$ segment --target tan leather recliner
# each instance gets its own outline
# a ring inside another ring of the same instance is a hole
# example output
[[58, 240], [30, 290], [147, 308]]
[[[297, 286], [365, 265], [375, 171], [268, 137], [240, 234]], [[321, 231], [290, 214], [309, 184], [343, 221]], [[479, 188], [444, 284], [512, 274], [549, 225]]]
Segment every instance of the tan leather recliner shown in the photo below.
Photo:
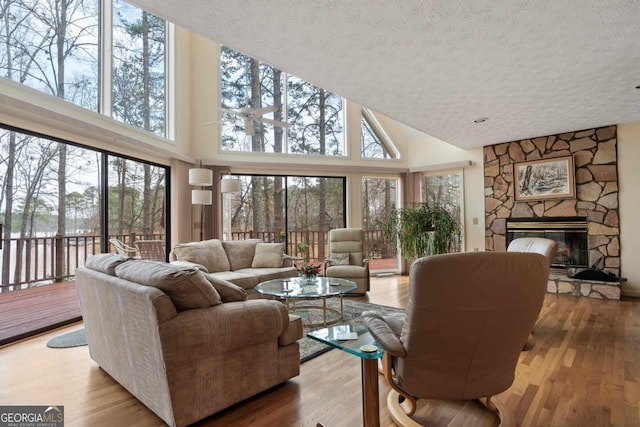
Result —
[[[509, 388], [513, 382], [519, 355], [538, 316], [544, 299], [549, 271], [549, 262], [543, 255], [531, 253], [476, 252], [439, 255], [422, 258], [413, 263], [410, 271], [409, 300], [404, 316], [385, 317], [373, 312], [364, 312], [367, 327], [385, 352], [383, 360], [385, 375], [392, 388], [387, 400], [388, 409], [395, 422], [401, 425], [418, 425], [409, 417], [415, 412], [416, 399], [465, 400], [488, 398], [483, 402], [488, 408], [497, 412], [505, 425], [514, 420], [512, 413], [491, 397]], [[410, 407], [404, 411], [400, 405], [400, 395], [405, 398]]]
[[364, 231], [360, 228], [342, 228], [330, 230], [328, 234], [328, 239], [329, 257], [325, 261], [325, 277], [331, 277], [342, 278], [354, 281], [358, 287], [352, 294], [364, 294], [370, 290], [370, 284], [369, 261], [365, 256], [364, 243]]

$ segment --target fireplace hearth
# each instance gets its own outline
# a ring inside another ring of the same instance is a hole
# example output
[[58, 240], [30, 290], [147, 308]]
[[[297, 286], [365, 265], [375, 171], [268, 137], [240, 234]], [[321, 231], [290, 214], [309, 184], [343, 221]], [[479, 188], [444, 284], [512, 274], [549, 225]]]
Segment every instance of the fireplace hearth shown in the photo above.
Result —
[[506, 220], [507, 246], [514, 239], [524, 237], [542, 237], [551, 239], [557, 242], [557, 253], [551, 264], [552, 272], [560, 274], [565, 274], [568, 268], [589, 268], [589, 259], [587, 217], [547, 217], [545, 218], [510, 218]]

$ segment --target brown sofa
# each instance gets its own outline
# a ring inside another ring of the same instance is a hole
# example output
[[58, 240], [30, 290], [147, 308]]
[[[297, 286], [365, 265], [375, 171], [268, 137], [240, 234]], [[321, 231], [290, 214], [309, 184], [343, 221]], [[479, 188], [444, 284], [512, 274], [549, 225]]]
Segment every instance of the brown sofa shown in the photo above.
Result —
[[268, 300], [246, 300], [246, 291], [223, 281], [211, 281], [197, 268], [182, 268], [166, 263], [130, 259], [115, 254], [100, 254], [89, 258], [86, 267], [77, 269], [76, 276], [79, 299], [91, 357], [105, 371], [169, 425], [183, 427], [281, 383], [299, 374], [300, 358], [298, 340], [303, 336], [300, 317], [288, 315], [286, 307], [280, 302]]
[[284, 243], [265, 243], [258, 239], [222, 241], [217, 239], [212, 239], [199, 242], [184, 243], [176, 245], [170, 253], [169, 259], [172, 264], [187, 267], [196, 267], [209, 275], [210, 277], [230, 282], [246, 290], [249, 299], [258, 298], [262, 295], [253, 289], [261, 282], [272, 279], [296, 277], [298, 272], [290, 257], [284, 253]]

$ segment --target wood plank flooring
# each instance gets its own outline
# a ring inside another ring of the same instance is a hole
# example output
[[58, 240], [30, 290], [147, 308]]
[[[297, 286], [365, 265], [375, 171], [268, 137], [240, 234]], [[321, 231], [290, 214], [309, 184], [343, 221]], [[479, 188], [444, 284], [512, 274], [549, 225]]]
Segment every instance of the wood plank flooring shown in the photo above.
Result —
[[[548, 294], [535, 330], [536, 346], [521, 356], [514, 385], [499, 397], [514, 409], [519, 426], [640, 426], [640, 299], [608, 301]], [[47, 339], [81, 326], [77, 324], [0, 348], [0, 404], [65, 405], [66, 426], [160, 426], [164, 423], [141, 404], [90, 360], [87, 347], [54, 350], [46, 347]], [[321, 423], [328, 427], [361, 426], [360, 364], [358, 359], [338, 350], [333, 350], [302, 364], [300, 376], [198, 423], [197, 426], [312, 426]], [[446, 403], [420, 402], [415, 420], [434, 426], [492, 426], [496, 419], [476, 403]], [[407, 301], [406, 277], [374, 278], [371, 292], [363, 300], [403, 308]], [[381, 426], [393, 426], [385, 408], [388, 388], [380, 376]]]

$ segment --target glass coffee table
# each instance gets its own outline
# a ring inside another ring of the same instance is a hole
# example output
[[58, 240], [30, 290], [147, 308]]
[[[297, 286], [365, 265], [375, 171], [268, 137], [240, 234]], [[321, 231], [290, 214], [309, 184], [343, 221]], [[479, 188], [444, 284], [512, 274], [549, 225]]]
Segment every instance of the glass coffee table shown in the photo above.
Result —
[[[332, 347], [337, 348], [361, 359], [361, 375], [363, 422], [364, 427], [379, 427], [378, 370], [378, 361], [383, 355], [383, 350], [377, 344], [367, 329], [364, 325], [335, 325], [330, 327], [314, 330], [307, 333], [307, 337]], [[345, 334], [353, 334], [351, 336]]]
[[[326, 326], [343, 320], [343, 295], [358, 288], [356, 283], [347, 279], [318, 277], [311, 281], [300, 278], [274, 279], [260, 283], [254, 288], [259, 292], [264, 295], [272, 296], [284, 299], [287, 306], [290, 312], [295, 312], [295, 310], [322, 310], [322, 321], [316, 322], [306, 322], [305, 326]], [[327, 307], [327, 298], [339, 298], [339, 310], [331, 307]], [[304, 300], [322, 300], [322, 305], [300, 305], [296, 302]]]

